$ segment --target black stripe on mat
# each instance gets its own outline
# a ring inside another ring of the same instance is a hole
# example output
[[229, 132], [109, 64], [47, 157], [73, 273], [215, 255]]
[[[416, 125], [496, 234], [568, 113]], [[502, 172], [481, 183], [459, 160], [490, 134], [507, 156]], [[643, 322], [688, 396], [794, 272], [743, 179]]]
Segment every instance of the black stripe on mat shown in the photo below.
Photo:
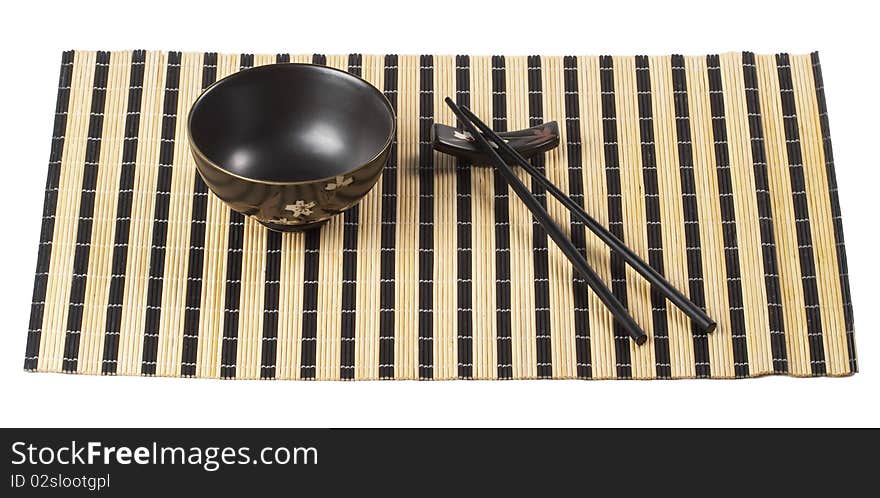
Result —
[[[679, 168], [682, 193], [682, 201], [689, 287], [689, 296], [692, 302], [701, 308], [705, 308], [705, 303], [698, 207], [694, 172], [692, 140], [691, 136], [687, 84], [684, 57], [680, 55], [672, 55], [671, 63], [675, 108], [676, 130], [679, 159]], [[695, 373], [697, 377], [711, 377], [711, 370], [707, 335], [692, 325]]]
[[[382, 174], [381, 221], [380, 292], [379, 351], [378, 376], [383, 379], [394, 379], [395, 288], [395, 251], [397, 196], [397, 139], [395, 135], [390, 148], [389, 159]], [[384, 60], [384, 92], [396, 114], [398, 95], [398, 56], [394, 54], [387, 54]]]
[[[276, 377], [277, 349], [277, 339], [279, 319], [280, 286], [282, 258], [282, 233], [272, 230], [266, 230], [266, 258], [264, 278], [264, 293], [263, 326], [261, 342], [261, 359], [260, 378], [265, 379], [271, 379]], [[289, 63], [289, 54], [276, 54], [276, 63]]]
[[[344, 379], [355, 379], [356, 314], [357, 270], [357, 254], [359, 223], [359, 204], [356, 204], [343, 213], [343, 251], [341, 311], [340, 377]], [[348, 71], [358, 77], [362, 76], [362, 56], [358, 54], [350, 54], [348, 58]]]
[[[301, 341], [301, 360], [300, 375], [302, 379], [314, 379], [316, 375], [316, 361], [318, 301], [319, 283], [318, 279], [320, 262], [320, 242], [322, 229], [308, 230], [304, 235], [304, 252], [303, 311]], [[313, 54], [312, 63], [319, 65], [326, 65], [326, 56], [321, 54]]]
[[767, 295], [772, 362], [775, 374], [788, 372], [788, 365], [784, 323], [783, 319], [775, 238], [774, 232], [772, 203], [770, 194], [763, 127], [761, 115], [759, 89], [754, 53], [744, 52], [742, 56], [743, 71], [756, 194], [756, 202], [759, 218], [765, 286]]
[[[457, 352], [458, 374], [459, 378], [471, 378], [473, 374], [473, 360], [472, 288], [472, 218], [471, 195], [471, 163], [457, 158], [456, 162], [457, 210], [457, 300], [458, 304], [457, 319], [457, 335], [458, 347]], [[456, 81], [455, 99], [458, 106], [470, 106], [470, 60], [468, 55], [457, 55], [455, 73]]]
[[143, 338], [142, 375], [155, 375], [157, 361], [162, 298], [171, 185], [172, 180], [179, 85], [181, 52], [169, 52], [167, 61], [159, 158], [153, 218], [152, 239], [149, 267], [146, 310]]
[[44, 313], [53, 238], [62, 160], [70, 97], [70, 90], [73, 73], [74, 51], [65, 51], [62, 55], [50, 152], [44, 198], [41, 228], [35, 274], [31, 311], [29, 319], [28, 334], [24, 364], [25, 370], [36, 370], [38, 366], [43, 317]]
[[[660, 201], [653, 117], [653, 103], [651, 87], [650, 63], [647, 56], [636, 56], [635, 63], [641, 152], [644, 189], [646, 232], [648, 247], [648, 261], [651, 267], [662, 275], [664, 273], [663, 244]], [[652, 324], [655, 361], [655, 375], [659, 378], [671, 378], [671, 369], [668, 329], [667, 306], [666, 299], [653, 285], [651, 289]]]
[[[509, 186], [499, 171], [493, 167], [495, 228], [496, 302], [497, 374], [499, 378], [508, 379], [513, 377], [513, 366], [511, 334], [512, 327], [511, 318], [511, 279], [509, 204]], [[507, 130], [506, 62], [504, 56], [492, 56], [493, 129], [500, 132]]]
[[72, 271], [62, 367], [63, 372], [73, 372], [77, 371], [84, 302], [86, 291], [92, 229], [95, 205], [96, 190], [101, 152], [101, 146], [110, 58], [110, 52], [98, 51], [96, 57], [86, 148], [83, 169], [73, 266]]
[[280, 286], [282, 257], [282, 233], [272, 230], [266, 230], [266, 259], [264, 291], [263, 329], [262, 340], [260, 377], [266, 379], [274, 378], [276, 374], [278, 321], [279, 315]]
[[[226, 262], [226, 271], [223, 332], [221, 351], [220, 378], [235, 378], [237, 369], [237, 352], [240, 317], [240, 302], [245, 220], [243, 214], [230, 209], [229, 214]], [[254, 59], [252, 54], [240, 54], [240, 70], [248, 69], [253, 66]]]
[[[549, 282], [549, 270], [547, 236], [546, 232], [533, 216], [532, 222], [533, 230], [535, 309], [536, 355], [537, 378], [552, 378], [551, 333]], [[541, 57], [532, 55], [527, 58], [529, 127], [543, 124], [542, 78]], [[546, 189], [536, 182], [532, 182], [531, 191], [545, 209], [546, 207]], [[531, 159], [531, 163], [543, 174], [545, 169], [545, 159], [542, 153]]]
[[[569, 195], [580, 207], [584, 209], [584, 183], [583, 174], [581, 125], [579, 104], [578, 63], [576, 56], [565, 56], [563, 60], [563, 80], [564, 96]], [[572, 285], [574, 312], [576, 367], [578, 378], [590, 378], [592, 374], [592, 367], [590, 343], [589, 292], [585, 281], [580, 274], [574, 272]], [[572, 242], [580, 253], [586, 254], [586, 238], [584, 225], [573, 218], [570, 224]]]
[[707, 64], [714, 145], [722, 226], [731, 328], [731, 337], [733, 349], [734, 369], [736, 377], [748, 377], [749, 367], [740, 262], [738, 247], [736, 217], [729, 156], [725, 106], [719, 55], [708, 55]]
[[419, 280], [418, 304], [419, 308], [418, 320], [419, 340], [419, 377], [423, 379], [433, 378], [433, 301], [434, 241], [434, 167], [431, 131], [434, 119], [434, 87], [433, 83], [434, 71], [433, 55], [421, 55], [420, 60], [419, 123], [419, 258], [418, 264]]
[[[605, 163], [609, 229], [619, 240], [624, 241], [618, 144], [613, 61], [612, 56], [600, 56], [600, 84], [603, 127], [603, 143]], [[615, 344], [617, 378], [631, 378], [632, 372], [628, 333], [615, 321], [613, 325]], [[610, 256], [611, 288], [614, 295], [623, 305], [627, 306], [626, 272], [623, 259], [613, 251]]]
[[794, 92], [791, 74], [789, 54], [777, 54], [776, 59], [780, 88], [780, 93], [791, 187], [803, 290], [811, 369], [813, 375], [822, 375], [826, 373], [822, 322], [813, 247], [809, 212]]
[[[181, 376], [194, 376], [196, 372], [196, 365], [198, 353], [200, 312], [204, 266], [207, 208], [208, 210], [208, 189], [200, 174], [194, 171], [194, 179], [188, 262], [188, 275], [185, 296], [185, 303], [183, 333], [181, 356]], [[217, 53], [204, 53], [203, 59], [201, 88], [204, 90], [216, 80], [217, 72]]]
[[102, 362], [102, 374], [116, 374], [124, 293], [133, 198], [133, 193], [140, 126], [140, 117], [144, 78], [146, 51], [136, 49], [132, 54], [128, 100], [125, 123], [125, 134], [121, 160], [118, 193], [117, 198], [114, 243], [111, 267], [111, 276], [108, 294]]
[[847, 344], [847, 349], [850, 371], [854, 373], [858, 370], [853, 332], [854, 332], [852, 303], [850, 289], [847, 259], [846, 255], [837, 181], [834, 162], [822, 73], [818, 53], [813, 51], [811, 58], [813, 74], [817, 97], [817, 104], [823, 143], [830, 204], [834, 228], [835, 245], [843, 307]]

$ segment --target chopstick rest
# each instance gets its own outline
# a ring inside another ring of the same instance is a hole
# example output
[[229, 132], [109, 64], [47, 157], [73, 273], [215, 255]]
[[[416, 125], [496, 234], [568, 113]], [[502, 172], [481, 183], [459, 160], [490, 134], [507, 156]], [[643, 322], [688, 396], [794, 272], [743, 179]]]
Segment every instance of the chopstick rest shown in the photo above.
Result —
[[511, 168], [478, 130], [454, 101], [447, 97], [445, 101], [463, 124], [469, 133], [474, 137], [484, 153], [489, 156], [493, 165], [497, 168], [508, 184], [517, 195], [526, 205], [541, 225], [570, 261], [575, 269], [583, 276], [586, 282], [610, 311], [615, 319], [634, 340], [639, 346], [647, 342], [647, 335], [629, 314], [625, 306], [614, 296], [612, 292], [589, 266], [587, 262], [574, 245], [564, 234], [560, 227], [553, 221], [549, 214], [516, 175]]
[[717, 324], [705, 311], [691, 301], [661, 275], [607, 229], [591, 217], [585, 210], [559, 189], [535, 167], [513, 149], [496, 133], [466, 107], [460, 108], [467, 119], [480, 129], [481, 133], [497, 146], [501, 155], [513, 158], [516, 163], [530, 174], [530, 176], [544, 187], [578, 219], [613, 250], [621, 256], [630, 266], [651, 283], [653, 287], [661, 293], [688, 316], [698, 331], [708, 334], [715, 330]]
[[[483, 153], [473, 136], [469, 133], [441, 123], [434, 123], [431, 132], [432, 146], [434, 150], [466, 160], [473, 165], [492, 167], [491, 159]], [[509, 147], [515, 150], [524, 158], [529, 158], [553, 149], [559, 145], [559, 127], [556, 121], [549, 121], [529, 128], [518, 130], [498, 133], [499, 137], [505, 141]], [[499, 151], [502, 158], [510, 163], [515, 160], [503, 151]]]

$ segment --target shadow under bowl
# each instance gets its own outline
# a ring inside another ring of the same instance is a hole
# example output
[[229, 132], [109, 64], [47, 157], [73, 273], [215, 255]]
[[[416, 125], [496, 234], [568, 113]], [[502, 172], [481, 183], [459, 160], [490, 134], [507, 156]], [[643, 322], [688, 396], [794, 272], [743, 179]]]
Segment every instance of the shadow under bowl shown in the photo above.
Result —
[[313, 228], [358, 202], [374, 185], [386, 163], [395, 133], [395, 115], [391, 104], [379, 90], [357, 76], [325, 66], [292, 63], [266, 65], [238, 72], [219, 81], [204, 91], [191, 108], [188, 122], [189, 142], [198, 170], [208, 187], [234, 210], [252, 216], [271, 229], [285, 231]]

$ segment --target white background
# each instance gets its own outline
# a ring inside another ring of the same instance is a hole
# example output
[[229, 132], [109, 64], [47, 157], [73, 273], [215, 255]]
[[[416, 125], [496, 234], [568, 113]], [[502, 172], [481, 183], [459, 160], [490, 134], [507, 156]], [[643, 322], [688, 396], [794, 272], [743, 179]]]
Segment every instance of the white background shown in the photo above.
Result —
[[[7, 209], [1, 250], [3, 324], [0, 330], [0, 426], [691, 426], [877, 426], [880, 419], [877, 400], [880, 383], [880, 341], [876, 332], [878, 286], [877, 257], [878, 107], [877, 14], [864, 11], [871, 2], [790, 2], [731, 0], [723, 2], [657, 2], [629, 5], [624, 2], [505, 2], [494, 5], [475, 1], [343, 2], [324, 0], [302, 4], [248, 0], [201, 2], [142, 0], [135, 6], [118, 0], [105, 2], [64, 2], [52, 7], [31, 2], [6, 2], [0, 28], [2, 59], [2, 203]], [[594, 54], [699, 54], [746, 50], [768, 53], [821, 51], [850, 267], [860, 373], [845, 379], [794, 379], [781, 377], [739, 381], [687, 381], [327, 382], [222, 381], [31, 374], [22, 371], [60, 55], [63, 49], [129, 49], [133, 48], [233, 52], [347, 53]]]

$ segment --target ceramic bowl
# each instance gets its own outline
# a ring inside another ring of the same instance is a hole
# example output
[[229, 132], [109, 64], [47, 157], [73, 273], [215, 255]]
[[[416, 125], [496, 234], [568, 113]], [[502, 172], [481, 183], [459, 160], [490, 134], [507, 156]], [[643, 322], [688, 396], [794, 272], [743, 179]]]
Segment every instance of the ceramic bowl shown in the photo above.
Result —
[[189, 142], [198, 171], [210, 190], [236, 211], [251, 216], [270, 229], [281, 231], [298, 231], [316, 227], [361, 200], [377, 181], [387, 161], [396, 129], [395, 113], [390, 103], [378, 89], [354, 75], [325, 66], [292, 63], [266, 65], [241, 71], [218, 81], [200, 95], [191, 108], [188, 121]]

